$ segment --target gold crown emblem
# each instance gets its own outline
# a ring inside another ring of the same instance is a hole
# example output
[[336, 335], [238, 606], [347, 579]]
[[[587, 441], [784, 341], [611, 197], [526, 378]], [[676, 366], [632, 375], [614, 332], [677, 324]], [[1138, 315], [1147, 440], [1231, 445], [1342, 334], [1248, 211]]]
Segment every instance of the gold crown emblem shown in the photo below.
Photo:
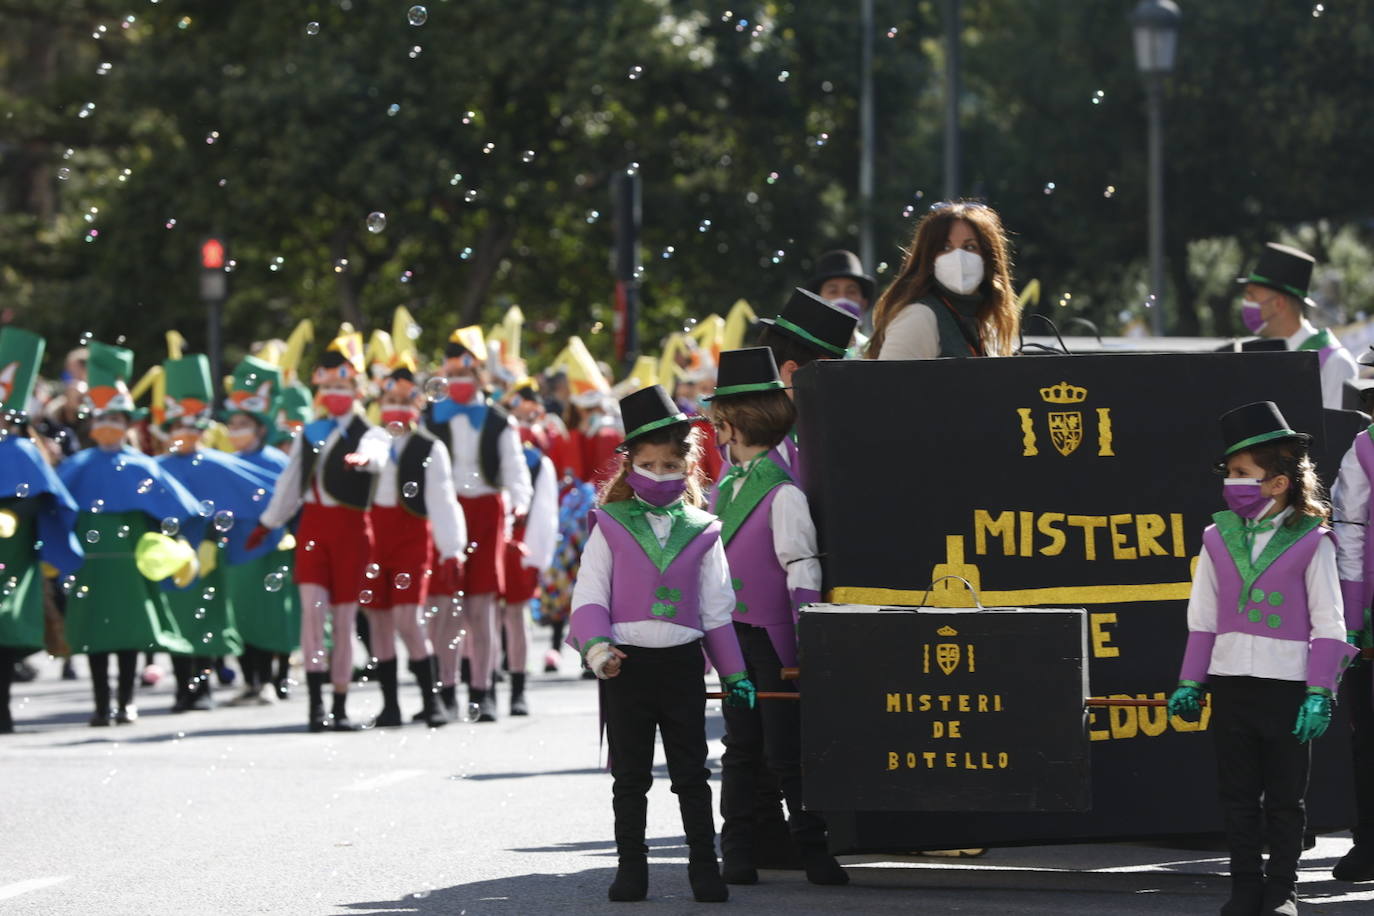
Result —
[[956, 630], [946, 624], [937, 630], [937, 634], [941, 636], [948, 637], [957, 636], [958, 634]]
[[1085, 401], [1088, 393], [1086, 388], [1074, 386], [1065, 381], [1057, 385], [1040, 389], [1040, 395], [1045, 402], [1057, 404], [1066, 404], [1077, 403]]

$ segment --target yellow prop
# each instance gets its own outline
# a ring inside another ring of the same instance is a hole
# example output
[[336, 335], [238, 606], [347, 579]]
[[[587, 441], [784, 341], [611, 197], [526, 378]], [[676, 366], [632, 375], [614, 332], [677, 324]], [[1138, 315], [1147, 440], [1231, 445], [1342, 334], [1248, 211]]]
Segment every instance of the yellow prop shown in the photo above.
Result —
[[305, 345], [314, 340], [314, 331], [312, 321], [305, 319], [298, 323], [289, 336], [286, 342], [285, 350], [276, 364], [282, 369], [284, 382], [296, 381], [298, 374], [298, 368], [302, 358]]
[[525, 318], [521, 309], [516, 305], [512, 305], [504, 315], [500, 324], [488, 333], [488, 340], [502, 344], [502, 361], [509, 367], [521, 359], [521, 342], [522, 330]]
[[610, 392], [610, 386], [584, 342], [576, 335], [569, 339], [568, 345], [557, 364], [565, 367], [571, 392], [575, 396]]
[[161, 364], [148, 369], [130, 391], [131, 399], [136, 402], [151, 389], [152, 397], [150, 403], [152, 420], [160, 425], [165, 419], [165, 380], [163, 376], [163, 369]]
[[373, 331], [366, 349], [365, 360], [367, 365], [376, 369], [385, 369], [390, 366], [396, 353], [393, 338], [388, 332], [378, 329]]
[[199, 575], [204, 576], [210, 575], [218, 565], [218, 557], [219, 549], [213, 541], [208, 539], [201, 542], [197, 552], [197, 557], [199, 564]]
[[1018, 309], [1022, 308], [1028, 303], [1038, 306], [1041, 295], [1041, 287], [1038, 279], [1031, 279], [1018, 296], [1017, 303]]
[[391, 341], [396, 355], [410, 353], [418, 365], [419, 360], [419, 350], [417, 342], [422, 328], [405, 306], [398, 306], [393, 313], [393, 321], [391, 333]]
[[723, 334], [726, 324], [725, 320], [716, 314], [711, 314], [704, 319], [691, 331], [689, 336], [696, 341], [700, 348], [709, 353], [713, 364], [718, 363], [723, 341]]
[[147, 532], [141, 536], [135, 548], [135, 563], [140, 574], [151, 581], [161, 581], [172, 576], [175, 584], [182, 587], [194, 580], [198, 570], [196, 551], [183, 539], [175, 539], [156, 532]]
[[739, 349], [745, 347], [745, 339], [753, 322], [757, 321], [756, 313], [745, 299], [739, 299], [732, 307], [725, 320], [725, 325], [722, 335], [721, 347], [725, 350]]

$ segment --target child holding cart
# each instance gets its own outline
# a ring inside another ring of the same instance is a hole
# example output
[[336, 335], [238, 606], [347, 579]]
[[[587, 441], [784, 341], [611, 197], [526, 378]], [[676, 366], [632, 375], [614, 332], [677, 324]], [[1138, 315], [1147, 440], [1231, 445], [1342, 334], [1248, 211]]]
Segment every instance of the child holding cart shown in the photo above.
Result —
[[[1223, 414], [1220, 423], [1225, 444], [1223, 494], [1227, 507], [1205, 531], [1188, 610], [1189, 636], [1178, 687], [1169, 700], [1169, 714], [1195, 717], [1200, 711], [1205, 684], [1210, 691], [1219, 788], [1230, 852], [1231, 897], [1221, 911], [1224, 916], [1296, 913], [1297, 866], [1303, 843], [1310, 743], [1327, 729], [1339, 676], [1356, 650], [1348, 644], [1329, 511], [1307, 451], [1311, 436], [1291, 430], [1273, 402], [1255, 402]], [[1266, 842], [1270, 850], [1267, 866], [1261, 856]]]
[[705, 693], [701, 646], [721, 676], [728, 705], [753, 707], [754, 696], [730, 617], [736, 603], [717, 519], [700, 509], [703, 499], [694, 477], [700, 446], [690, 418], [681, 412], [660, 386], [633, 393], [620, 401], [626, 430], [621, 468], [602, 493], [573, 594], [570, 643], [599, 679], [611, 762], [618, 870], [607, 896], [613, 901], [637, 901], [647, 897], [648, 877], [645, 838], [648, 790], [651, 784], [656, 729], [661, 733], [673, 790], [678, 799], [689, 851], [688, 877], [695, 898], [702, 902], [724, 902], [729, 894], [718, 867], [706, 756]]
[[[717, 441], [729, 451], [730, 466], [713, 493], [712, 509], [721, 518], [722, 537], [735, 591], [734, 625], [749, 676], [759, 690], [791, 693], [796, 687], [781, 678], [781, 668], [797, 665], [796, 625], [800, 606], [818, 601], [821, 576], [815, 529], [805, 494], [793, 483], [776, 450], [792, 428], [796, 413], [769, 347], [722, 352], [715, 396], [710, 400]], [[757, 773], [765, 766], [780, 786], [790, 813], [789, 825], [811, 883], [827, 885], [847, 884], [848, 876], [826, 849], [825, 824], [818, 814], [803, 809], [799, 710], [797, 702], [771, 701], [751, 710], [727, 707], [721, 795], [723, 876], [728, 884], [755, 884], [759, 878], [754, 858]]]

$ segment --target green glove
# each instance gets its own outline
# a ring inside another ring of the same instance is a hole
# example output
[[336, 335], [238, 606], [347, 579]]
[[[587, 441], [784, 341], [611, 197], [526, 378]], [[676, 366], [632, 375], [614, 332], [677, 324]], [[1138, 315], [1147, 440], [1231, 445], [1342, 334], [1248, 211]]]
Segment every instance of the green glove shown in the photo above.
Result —
[[1170, 716], [1177, 716], [1187, 721], [1195, 721], [1200, 716], [1203, 696], [1203, 691], [1200, 685], [1190, 681], [1182, 681], [1179, 686], [1169, 698], [1167, 708]]
[[1332, 698], [1322, 693], [1309, 693], [1299, 711], [1293, 733], [1303, 744], [1319, 737], [1327, 730], [1332, 714]]
[[1346, 640], [1348, 644], [1356, 647], [1360, 647], [1362, 631], [1347, 631], [1347, 635]]
[[739, 672], [722, 678], [722, 684], [727, 694], [723, 701], [728, 705], [739, 708], [753, 709], [756, 705], [756, 691], [754, 685], [745, 672]]

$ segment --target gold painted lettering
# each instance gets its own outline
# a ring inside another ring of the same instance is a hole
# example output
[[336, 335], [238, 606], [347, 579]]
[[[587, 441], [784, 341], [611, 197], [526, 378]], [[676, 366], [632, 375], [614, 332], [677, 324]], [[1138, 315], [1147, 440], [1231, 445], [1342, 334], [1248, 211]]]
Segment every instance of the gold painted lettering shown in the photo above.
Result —
[[930, 694], [921, 694], [919, 700], [919, 711], [924, 712], [930, 711], [932, 706], [931, 702], [932, 698]]
[[1009, 766], [1009, 754], [1006, 752], [1000, 752], [998, 755], [998, 767], [1004, 769]]
[[886, 703], [886, 712], [901, 712], [901, 698], [900, 694], [894, 693], [888, 693]]
[[975, 541], [975, 550], [978, 555], [987, 555], [987, 541], [989, 535], [1002, 537], [1002, 552], [1004, 556], [1015, 556], [1015, 514], [1010, 511], [1000, 512], [995, 520], [987, 510], [977, 509], [974, 513]]
[[1116, 514], [1109, 517], [1111, 547], [1114, 560], [1133, 560], [1137, 558], [1136, 549], [1126, 546], [1128, 536], [1119, 530], [1119, 526], [1129, 525], [1134, 517], [1129, 514]]
[[960, 720], [952, 720], [947, 724], [948, 737], [952, 739], [959, 739], [963, 737], [961, 733]]
[[1070, 515], [1067, 519], [1068, 526], [1077, 527], [1083, 529], [1085, 558], [1090, 561], [1097, 559], [1097, 553], [1095, 537], [1098, 528], [1105, 528], [1108, 520], [1103, 516]]
[[1111, 736], [1110, 731], [1105, 729], [1097, 729], [1093, 727], [1096, 723], [1097, 708], [1088, 708], [1089, 731], [1090, 741], [1100, 741], [1109, 740]]
[[888, 752], [888, 766], [887, 768], [889, 771], [897, 769], [899, 765], [899, 756], [897, 752]]
[[1166, 532], [1167, 526], [1162, 516], [1155, 514], [1145, 514], [1136, 516], [1138, 552], [1138, 556], [1142, 558], [1152, 556], [1168, 556], [1168, 551], [1159, 544], [1158, 537]]
[[[1163, 706], [1155, 707], [1138, 707], [1138, 723], [1141, 732], [1147, 736], [1158, 736], [1164, 733], [1168, 725], [1168, 719], [1167, 708]], [[1160, 692], [1153, 695], [1154, 699], [1163, 700], [1167, 699], [1165, 693]], [[1142, 699], [1148, 699], [1146, 695], [1138, 695]]]
[[1034, 527], [1034, 513], [1027, 511], [1018, 512], [1019, 520], [1020, 548], [1019, 554], [1022, 558], [1032, 556]]
[[1186, 556], [1183, 516], [1181, 513], [1171, 513], [1170, 517], [1172, 533], [1173, 549], [1173, 556], [1181, 558]]
[[1110, 645], [1112, 634], [1106, 631], [1105, 626], [1117, 624], [1117, 614], [1113, 612], [1090, 613], [1091, 640], [1094, 658], [1111, 658], [1120, 656], [1120, 648]]
[[957, 768], [958, 765], [957, 760], [957, 752], [947, 752], [945, 755], [945, 764], [946, 768]]
[[[1136, 737], [1138, 731], [1135, 707], [1112, 706], [1108, 708], [1111, 731], [1113, 739], [1123, 739]], [[1117, 694], [1112, 698], [1123, 699], [1130, 699], [1129, 695]]]
[[961, 712], [967, 712], [971, 711], [969, 700], [969, 695], [964, 695], [960, 694], [958, 698], [958, 710]]
[[1062, 513], [1045, 513], [1040, 516], [1037, 524], [1037, 528], [1039, 532], [1051, 538], [1050, 543], [1040, 549], [1041, 554], [1047, 556], [1058, 556], [1063, 552], [1067, 539], [1063, 531], [1055, 524], [1062, 521], [1067, 517]]

